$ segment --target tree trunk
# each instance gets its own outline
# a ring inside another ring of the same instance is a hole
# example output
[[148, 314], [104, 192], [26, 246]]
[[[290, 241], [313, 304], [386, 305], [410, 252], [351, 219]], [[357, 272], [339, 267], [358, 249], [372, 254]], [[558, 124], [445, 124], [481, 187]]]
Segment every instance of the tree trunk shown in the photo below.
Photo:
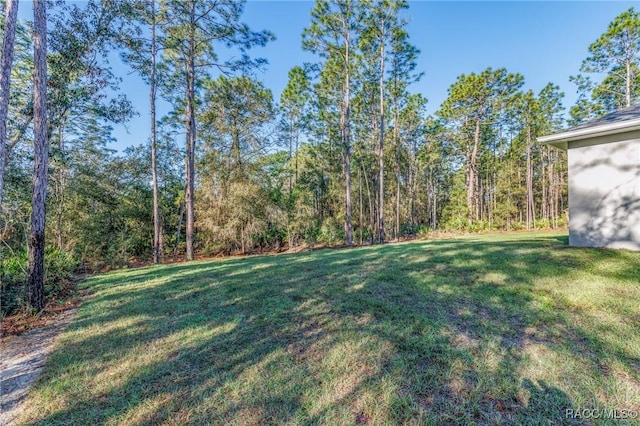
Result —
[[527, 140], [526, 149], [526, 227], [527, 231], [531, 230], [531, 206], [530, 199], [531, 195], [530, 176], [531, 159], [530, 152], [530, 147], [529, 140]]
[[513, 162], [509, 161], [509, 169], [507, 181], [507, 204], [506, 223], [507, 231], [511, 231], [511, 221], [512, 217], [511, 208], [511, 185], [512, 167], [512, 163]]
[[298, 172], [299, 174], [298, 167], [298, 156], [299, 144], [300, 132], [298, 124], [296, 127], [295, 136], [295, 150], [294, 154], [295, 158], [294, 157], [295, 171], [295, 180], [294, 180], [297, 184], [298, 178]]
[[241, 225], [240, 231], [241, 249], [242, 254], [246, 254], [245, 241], [244, 225]]
[[[293, 116], [289, 114], [289, 120], [290, 124], [289, 129], [290, 134], [289, 141], [288, 170], [289, 168], [289, 184], [288, 201], [290, 202], [292, 199], [293, 173], [292, 175], [291, 170], [290, 171], [293, 152], [293, 138], [294, 140], [293, 131]], [[291, 228], [291, 214], [290, 205], [288, 202], [287, 213], [287, 240], [289, 248], [293, 247], [292, 241]], [[297, 169], [297, 163], [295, 168]]]
[[18, 8], [18, 0], [6, 0], [5, 9], [5, 16], [2, 52], [0, 67], [0, 217], [2, 214], [2, 209], [4, 182], [4, 172], [7, 153], [7, 126], [10, 86], [11, 69], [13, 60], [16, 25]]
[[[396, 212], [395, 237], [398, 242], [400, 235], [400, 160], [400, 139], [399, 134], [400, 130], [399, 117], [399, 110], [398, 101], [397, 97], [394, 101], [394, 115], [393, 138], [393, 144], [395, 151], [395, 163], [396, 185], [396, 204], [395, 208]], [[394, 83], [397, 88], [397, 76]]]
[[377, 225], [378, 231], [378, 242], [381, 243], [385, 241], [384, 222], [384, 54], [385, 56], [384, 47], [385, 45], [383, 37], [381, 44], [380, 61], [379, 99], [379, 152], [379, 194], [378, 221]]
[[184, 212], [184, 205], [181, 201], [179, 208], [178, 217], [178, 221], [175, 240], [173, 251], [173, 261], [176, 262], [177, 260], [177, 254], [179, 243], [182, 225]]
[[155, 0], [151, 0], [151, 53], [150, 86], [151, 136], [151, 161], [153, 204], [153, 217], [154, 227], [153, 250], [153, 263], [156, 264], [163, 261], [164, 255], [162, 241], [162, 232], [160, 218], [157, 167], [157, 152], [156, 129], [156, 57], [157, 53], [156, 38], [156, 21]]
[[549, 221], [549, 212], [548, 193], [547, 168], [548, 160], [547, 153], [547, 149], [544, 147], [542, 147], [541, 152], [541, 184], [542, 188], [541, 201], [541, 217], [545, 220]]
[[[288, 158], [289, 166], [287, 167], [291, 167], [291, 163], [293, 152], [293, 138], [294, 140], [293, 131], [293, 119], [290, 115], [289, 121], [290, 119], [290, 128], [289, 147], [289, 154]], [[291, 197], [292, 191], [293, 177], [292, 173], [289, 172], [289, 197]], [[296, 172], [297, 174], [297, 169]]]
[[632, 80], [631, 73], [631, 60], [627, 60], [625, 66], [626, 64], [626, 83], [625, 92], [626, 107], [630, 107], [631, 105], [631, 84]]
[[44, 306], [44, 261], [47, 181], [48, 168], [47, 99], [46, 28], [46, 0], [34, 0], [34, 158], [33, 186], [32, 203], [31, 227], [29, 241], [29, 275], [27, 285], [27, 297], [29, 305], [36, 310], [42, 310]]
[[370, 188], [369, 181], [367, 177], [366, 171], [365, 171], [363, 166], [361, 166], [367, 190], [367, 194], [369, 207], [369, 222], [371, 230], [370, 237], [370, 243], [373, 243], [374, 213], [374, 203]]
[[414, 237], [416, 234], [416, 228], [417, 228], [415, 220], [416, 186], [416, 181], [417, 179], [415, 163], [416, 153], [415, 138], [412, 142], [412, 146], [410, 159], [408, 179], [409, 197], [410, 198], [409, 205], [409, 222], [411, 226], [411, 233]]
[[437, 227], [437, 191], [435, 183], [432, 176], [432, 194], [433, 198], [432, 203], [432, 228], [434, 232], [436, 231]]
[[[558, 190], [559, 190], [565, 186], [564, 174], [565, 170], [564, 167], [566, 164], [566, 158], [563, 158], [563, 161], [560, 161], [561, 169], [558, 170]], [[559, 198], [560, 207], [559, 211], [565, 212], [565, 204], [564, 202], [565, 200], [560, 191], [559, 195], [558, 200]]]
[[556, 184], [554, 165], [554, 156], [551, 148], [547, 147], [547, 151], [548, 165], [547, 169], [548, 177], [548, 207], [550, 220], [552, 228], [556, 229], [557, 225], [557, 221]]
[[476, 184], [474, 200], [475, 212], [475, 220], [482, 220], [482, 209], [483, 207], [481, 203], [482, 180], [480, 173], [477, 169], [476, 171], [476, 177], [475, 184]]
[[[497, 189], [497, 183], [495, 179], [495, 175], [492, 171], [488, 178], [489, 180], [488, 184], [490, 185], [489, 202], [488, 201], [489, 209], [489, 214], [488, 218], [489, 224], [489, 230], [493, 230], [494, 219], [494, 215], [496, 210], [496, 206], [495, 201]], [[495, 162], [494, 165], [495, 168]]]
[[397, 182], [396, 189], [396, 222], [395, 231], [396, 241], [400, 241], [400, 204], [401, 206], [400, 197], [401, 192], [400, 177], [400, 173], [399, 168], [396, 172], [396, 184]]
[[58, 133], [60, 156], [60, 163], [58, 169], [58, 186], [57, 190], [58, 194], [56, 229], [57, 245], [59, 250], [63, 250], [63, 232], [62, 228], [63, 224], [64, 205], [66, 181], [66, 173], [64, 161], [64, 130], [63, 132], [64, 124], [60, 122]]
[[531, 155], [532, 146], [531, 127], [529, 122], [527, 128], [526, 155], [526, 196], [527, 200], [526, 205], [526, 212], [527, 216], [526, 221], [526, 226], [527, 230], [531, 230], [532, 227], [535, 228], [535, 209], [533, 187], [533, 176], [532, 153]]
[[159, 217], [159, 225], [160, 231], [158, 235], [158, 244], [160, 253], [160, 257], [159, 261], [160, 263], [164, 263], [164, 232], [164, 221], [162, 217]]
[[189, 49], [187, 60], [186, 125], [187, 129], [186, 158], [186, 192], [185, 196], [186, 210], [186, 261], [194, 260], [194, 229], [195, 225], [194, 206], [195, 155], [196, 130], [195, 111], [195, 34], [194, 26], [195, 24], [195, 4], [193, 0], [190, 3], [190, 18]]
[[350, 134], [350, 44], [350, 40], [347, 33], [345, 40], [345, 61], [346, 65], [345, 70], [344, 97], [344, 101], [342, 125], [342, 139], [344, 154], [343, 158], [344, 162], [345, 184], [345, 206], [346, 210], [345, 231], [345, 242], [347, 246], [352, 246], [352, 213], [351, 190], [351, 157]]
[[352, 237], [352, 212], [351, 189], [351, 153], [349, 148], [345, 148], [344, 161], [345, 184], [346, 190], [346, 195], [345, 203], [346, 211], [345, 234], [345, 241], [346, 245], [351, 246], [353, 242]]
[[477, 215], [475, 212], [475, 205], [477, 186], [476, 166], [477, 168], [477, 155], [480, 138], [480, 119], [476, 119], [476, 123], [474, 135], [474, 143], [469, 158], [468, 171], [467, 194], [468, 224], [471, 224], [475, 218], [477, 220]]
[[364, 220], [363, 205], [362, 182], [362, 176], [361, 169], [358, 169], [358, 177], [359, 199], [359, 217], [360, 239], [360, 245], [363, 245], [363, 234], [364, 226], [363, 222]]

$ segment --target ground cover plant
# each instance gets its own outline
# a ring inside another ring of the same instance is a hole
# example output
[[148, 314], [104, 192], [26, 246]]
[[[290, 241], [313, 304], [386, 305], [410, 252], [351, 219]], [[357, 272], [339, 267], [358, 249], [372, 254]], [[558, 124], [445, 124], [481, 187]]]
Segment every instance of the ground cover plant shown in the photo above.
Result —
[[561, 233], [481, 235], [453, 240], [414, 242], [338, 250], [327, 249], [294, 254], [232, 258], [118, 271], [90, 278], [80, 286], [87, 295], [72, 324], [63, 333], [38, 384], [31, 393], [20, 421], [29, 424], [539, 424], [633, 424], [633, 419], [567, 419], [565, 410], [594, 409], [640, 410], [640, 283], [640, 252], [568, 248], [566, 235]]

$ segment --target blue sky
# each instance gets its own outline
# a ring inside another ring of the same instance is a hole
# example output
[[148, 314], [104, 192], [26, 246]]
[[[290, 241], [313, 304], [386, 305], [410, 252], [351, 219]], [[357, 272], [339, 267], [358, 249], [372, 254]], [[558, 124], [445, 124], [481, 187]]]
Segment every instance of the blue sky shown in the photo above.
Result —
[[[412, 42], [421, 50], [418, 62], [418, 70], [424, 72], [422, 80], [414, 85], [411, 90], [422, 94], [429, 99], [428, 112], [435, 113], [446, 96], [448, 88], [461, 73], [480, 72], [488, 67], [505, 67], [508, 71], [521, 73], [525, 78], [525, 88], [537, 92], [549, 82], [559, 85], [565, 96], [564, 103], [567, 110], [576, 100], [575, 86], [569, 82], [569, 76], [577, 74], [582, 61], [587, 55], [587, 47], [602, 34], [614, 17], [638, 3], [618, 1], [594, 2], [567, 1], [507, 2], [411, 1], [406, 16], [410, 21], [408, 28]], [[253, 55], [268, 59], [269, 67], [257, 76], [273, 91], [274, 98], [278, 99], [287, 82], [287, 73], [292, 67], [314, 59], [314, 55], [301, 51], [301, 33], [309, 23], [313, 1], [287, 1], [249, 0], [245, 6], [244, 21], [253, 29], [269, 29], [278, 38], [266, 47], [251, 50]], [[119, 149], [147, 142], [149, 125], [148, 88], [135, 74], [130, 74], [126, 67], [116, 60], [111, 64], [123, 80], [121, 87], [134, 104], [139, 113], [126, 127], [117, 126], [113, 132], [118, 141], [112, 148]], [[31, 3], [22, 2], [20, 16], [30, 16]]]

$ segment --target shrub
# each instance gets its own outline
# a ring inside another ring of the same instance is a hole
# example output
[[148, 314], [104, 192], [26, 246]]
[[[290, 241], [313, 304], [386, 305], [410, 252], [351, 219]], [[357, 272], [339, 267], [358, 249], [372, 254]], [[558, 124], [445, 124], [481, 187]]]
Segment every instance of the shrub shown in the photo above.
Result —
[[473, 222], [467, 226], [467, 231], [473, 233], [483, 232], [488, 230], [489, 226], [488, 221], [483, 220], [479, 220]]
[[419, 225], [417, 231], [417, 237], [420, 239], [424, 240], [429, 239], [430, 235], [432, 232], [432, 228], [428, 225]]
[[[0, 308], [2, 316], [14, 313], [25, 306], [25, 287], [28, 276], [28, 255], [25, 249], [0, 258], [0, 297], [2, 302]], [[53, 297], [59, 294], [63, 288], [63, 284], [68, 280], [78, 264], [71, 254], [54, 248], [46, 248], [45, 253], [45, 293], [47, 297]]]
[[511, 224], [511, 231], [518, 231], [526, 229], [526, 225], [525, 222], [517, 221], [513, 221]]
[[454, 216], [449, 218], [446, 222], [442, 223], [442, 230], [446, 232], [457, 231], [462, 231], [467, 229], [468, 223], [467, 218], [462, 216]]
[[334, 217], [327, 217], [323, 222], [320, 228], [318, 238], [318, 242], [322, 244], [332, 245], [344, 241], [345, 236], [344, 231], [342, 223]]
[[79, 266], [78, 262], [74, 259], [71, 253], [56, 249], [50, 248], [45, 251], [45, 290], [51, 295], [57, 294], [61, 288], [61, 284], [65, 281], [69, 279], [74, 270]]
[[26, 250], [14, 252], [6, 256], [6, 252], [0, 256], [0, 309], [3, 316], [14, 312], [20, 309], [25, 297], [25, 285], [28, 274], [27, 270], [28, 258]]

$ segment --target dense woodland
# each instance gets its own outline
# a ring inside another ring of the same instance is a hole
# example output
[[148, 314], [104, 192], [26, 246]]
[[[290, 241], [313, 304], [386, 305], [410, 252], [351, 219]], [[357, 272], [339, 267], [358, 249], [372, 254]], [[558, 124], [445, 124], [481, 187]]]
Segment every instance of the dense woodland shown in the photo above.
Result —
[[[242, 22], [242, 1], [175, 0], [59, 2], [34, 1], [35, 22], [18, 22], [16, 10], [32, 4], [3, 1], [0, 91], [0, 223], [3, 313], [18, 308], [24, 299], [37, 310], [43, 307], [42, 287], [48, 295], [58, 290], [61, 279], [73, 269], [113, 267], [136, 261], [164, 262], [204, 255], [251, 253], [322, 244], [373, 244], [409, 237], [427, 237], [434, 231], [528, 230], [566, 226], [567, 206], [566, 159], [564, 153], [539, 144], [535, 138], [633, 103], [640, 92], [640, 17], [633, 8], [621, 14], [592, 46], [574, 80], [581, 97], [567, 112], [560, 89], [552, 81], [538, 93], [524, 90], [526, 76], [498, 67], [461, 75], [452, 82], [444, 104], [427, 108], [427, 98], [411, 89], [416, 80], [430, 78], [415, 66], [420, 51], [406, 30], [409, 6], [405, 1], [316, 1], [300, 41], [303, 49], [315, 55], [315, 63], [301, 63], [289, 71], [289, 82], [283, 93], [272, 93], [257, 76], [267, 61], [251, 56], [251, 47], [268, 44], [275, 36], [267, 29], [250, 28]], [[112, 149], [112, 125], [126, 122], [135, 113], [106, 58], [115, 52], [146, 81], [151, 111], [148, 143], [119, 152]], [[159, 98], [174, 106], [166, 116], [155, 114]]]

